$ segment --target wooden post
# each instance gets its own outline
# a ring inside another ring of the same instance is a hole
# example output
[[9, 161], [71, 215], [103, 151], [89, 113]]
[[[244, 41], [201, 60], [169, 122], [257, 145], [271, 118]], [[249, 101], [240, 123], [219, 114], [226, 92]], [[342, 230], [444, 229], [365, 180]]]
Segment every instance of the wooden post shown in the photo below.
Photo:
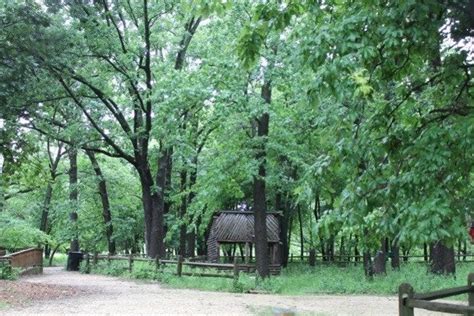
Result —
[[134, 255], [130, 254], [128, 260], [128, 269], [129, 273], [132, 273], [133, 267], [133, 256]]
[[177, 269], [177, 273], [178, 277], [181, 277], [182, 275], [182, 268], [183, 258], [180, 254], [178, 257]]
[[236, 288], [238, 284], [239, 278], [239, 271], [240, 273], [239, 267], [237, 263], [237, 257], [234, 257], [233, 275], [233, 282], [234, 288]]
[[39, 271], [41, 275], [43, 272], [43, 249], [39, 249], [39, 264], [40, 262], [39, 269], [41, 271]]
[[414, 308], [407, 305], [409, 299], [413, 298], [414, 294], [414, 292], [413, 288], [410, 284], [406, 283], [404, 283], [400, 285], [399, 290], [399, 316], [414, 316]]
[[[471, 288], [470, 292], [468, 294], [468, 306], [473, 307], [474, 307], [474, 273], [470, 273], [468, 276], [468, 286], [472, 287]], [[474, 312], [473, 314], [472, 312], [467, 314], [469, 316], [474, 316]]]
[[110, 257], [110, 253], [108, 253], [107, 256], [108, 265], [110, 265], [111, 262]]
[[96, 252], [94, 253], [93, 264], [96, 265], [97, 265], [98, 261], [98, 252]]
[[85, 273], [88, 274], [90, 273], [90, 254], [87, 252], [85, 256], [86, 256], [86, 269]]
[[158, 255], [155, 259], [155, 263], [156, 271], [158, 272], [160, 268], [160, 260]]

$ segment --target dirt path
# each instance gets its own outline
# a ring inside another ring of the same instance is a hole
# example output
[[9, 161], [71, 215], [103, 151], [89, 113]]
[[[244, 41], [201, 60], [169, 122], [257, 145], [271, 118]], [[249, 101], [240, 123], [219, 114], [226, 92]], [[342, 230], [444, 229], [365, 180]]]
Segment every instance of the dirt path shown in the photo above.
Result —
[[[398, 315], [398, 302], [396, 297], [364, 296], [295, 296], [261, 295], [209, 292], [194, 290], [168, 289], [155, 283], [143, 283], [111, 277], [96, 275], [87, 275], [71, 272], [66, 272], [59, 268], [46, 268], [43, 275], [24, 278], [20, 282], [25, 282], [33, 288], [38, 285], [66, 287], [75, 289], [74, 294], [64, 298], [35, 300], [31, 304], [21, 307], [16, 307], [0, 311], [0, 315], [153, 315], [185, 314], [190, 315], [204, 314], [219, 315], [271, 315], [273, 308], [288, 308], [294, 310], [299, 314], [324, 315]], [[416, 315], [430, 315], [430, 314], [416, 311]]]

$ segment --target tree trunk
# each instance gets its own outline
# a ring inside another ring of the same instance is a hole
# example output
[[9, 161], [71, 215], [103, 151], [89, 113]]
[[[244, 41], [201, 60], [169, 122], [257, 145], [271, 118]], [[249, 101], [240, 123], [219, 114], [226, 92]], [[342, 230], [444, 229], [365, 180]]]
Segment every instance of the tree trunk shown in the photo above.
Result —
[[387, 245], [387, 239], [383, 238], [381, 242], [381, 248], [376, 254], [374, 258], [373, 271], [374, 275], [386, 274], [386, 265]]
[[[181, 223], [179, 231], [180, 231], [179, 236], [179, 255], [183, 257], [185, 257], [186, 253], [186, 228], [185, 219], [187, 208], [187, 198], [184, 194], [181, 199], [181, 202], [179, 214], [179, 219]], [[187, 173], [184, 169], [180, 173], [180, 179], [181, 193], [184, 193], [186, 191], [187, 179]]]
[[371, 256], [369, 251], [364, 251], [363, 256], [363, 261], [365, 276], [368, 278], [372, 278], [374, 273], [373, 268], [373, 266]]
[[[254, 219], [256, 262], [257, 273], [261, 278], [265, 278], [269, 276], [269, 250], [267, 237], [266, 214], [266, 166], [266, 137], [268, 136], [269, 128], [269, 113], [266, 110], [257, 120], [257, 128], [258, 142], [256, 158], [258, 162], [258, 175], [254, 177], [254, 191], [253, 189], [254, 206], [253, 210], [254, 214]], [[262, 87], [261, 95], [266, 105], [271, 104], [271, 82], [266, 80]]]
[[358, 244], [359, 240], [357, 236], [355, 236], [354, 254], [355, 263], [359, 261], [360, 253], [358, 249]]
[[78, 216], [77, 212], [78, 208], [78, 180], [77, 157], [77, 150], [71, 147], [68, 153], [70, 165], [69, 173], [69, 198], [71, 210], [70, 211], [70, 218], [72, 229], [72, 233], [70, 245], [70, 251], [75, 252], [80, 250], [77, 224]]
[[391, 247], [391, 265], [392, 269], [397, 270], [401, 269], [400, 268], [400, 250], [398, 244], [399, 243], [395, 240], [394, 240]]
[[299, 224], [300, 242], [300, 259], [302, 263], [304, 260], [304, 235], [302, 218], [301, 209], [298, 205], [297, 207], [297, 212]]
[[[198, 159], [197, 154], [193, 158], [192, 162], [193, 164], [193, 168], [190, 174], [189, 181], [189, 191], [187, 204], [190, 206], [195, 196], [194, 190], [194, 186], [197, 180], [197, 167]], [[196, 229], [192, 229], [186, 233], [186, 257], [195, 257], [196, 239]]]
[[453, 247], [447, 247], [442, 241], [437, 241], [432, 244], [431, 263], [431, 272], [435, 274], [455, 274], [455, 252]]
[[102, 171], [93, 151], [87, 150], [86, 153], [90, 160], [98, 181], [98, 191], [101, 199], [102, 207], [102, 213], [104, 221], [105, 227], [106, 238], [108, 246], [108, 252], [112, 255], [116, 253], [116, 247], [115, 240], [113, 240], [113, 229], [112, 218], [109, 199], [106, 181], [103, 175]]
[[47, 229], [48, 223], [48, 218], [49, 212], [52, 196], [53, 187], [51, 182], [48, 182], [46, 190], [45, 195], [41, 217], [40, 226], [40, 230], [46, 233]]
[[309, 254], [309, 265], [314, 267], [316, 264], [316, 250], [314, 249], [310, 249]]
[[[142, 201], [144, 209], [145, 231], [145, 240], [147, 255], [152, 258], [163, 258], [165, 257], [164, 236], [165, 238], [164, 229], [164, 209], [163, 190], [153, 190], [155, 184], [151, 175], [151, 172], [146, 161], [141, 161], [138, 167], [139, 176], [142, 190]], [[164, 181], [155, 183], [159, 187], [164, 186]], [[157, 177], [157, 180], [164, 180], [164, 177], [160, 178]]]
[[282, 200], [282, 196], [281, 192], [277, 192], [275, 199], [275, 207], [276, 211], [281, 212], [280, 221], [279, 220], [280, 228], [280, 236], [279, 234], [280, 242], [280, 264], [286, 267], [288, 263], [288, 254], [289, 250], [288, 243], [288, 235], [289, 213], [289, 209], [285, 208]]

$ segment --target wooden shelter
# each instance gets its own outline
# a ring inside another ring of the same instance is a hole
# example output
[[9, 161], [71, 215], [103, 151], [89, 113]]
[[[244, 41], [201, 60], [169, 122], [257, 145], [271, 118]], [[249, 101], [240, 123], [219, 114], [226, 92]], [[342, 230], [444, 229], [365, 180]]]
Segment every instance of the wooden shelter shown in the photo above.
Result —
[[[251, 249], [254, 242], [254, 214], [250, 211], [222, 211], [214, 216], [207, 241], [207, 253], [208, 261], [215, 262], [219, 262], [220, 252], [220, 246], [223, 244], [245, 244], [245, 261], [248, 262], [251, 255]], [[270, 264], [280, 264], [280, 236], [279, 213], [269, 213], [267, 215], [267, 238], [269, 245]]]

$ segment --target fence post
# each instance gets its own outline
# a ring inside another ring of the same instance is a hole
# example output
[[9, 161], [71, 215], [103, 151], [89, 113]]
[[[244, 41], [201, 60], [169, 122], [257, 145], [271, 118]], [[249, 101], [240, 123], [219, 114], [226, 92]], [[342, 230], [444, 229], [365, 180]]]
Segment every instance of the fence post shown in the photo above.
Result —
[[93, 264], [96, 265], [97, 265], [98, 261], [98, 252], [96, 252], [98, 251], [94, 252]]
[[39, 271], [42, 275], [43, 271], [43, 249], [39, 249], [39, 256], [40, 268], [39, 266], [40, 271]]
[[[468, 286], [472, 287], [471, 288], [469, 293], [468, 294], [468, 306], [470, 307], [474, 307], [474, 273], [470, 273], [468, 276]], [[470, 316], [474, 316], [474, 313], [471, 312], [466, 315]]]
[[110, 265], [111, 262], [110, 257], [110, 253], [108, 253], [107, 256], [108, 265]]
[[85, 256], [86, 256], [86, 266], [85, 273], [88, 274], [90, 273], [90, 254], [87, 252]]
[[130, 252], [128, 260], [128, 269], [129, 273], [132, 273], [133, 265], [133, 256]]
[[178, 257], [177, 269], [177, 273], [178, 277], [181, 277], [182, 273], [182, 268], [183, 258], [180, 254]]
[[240, 273], [239, 267], [237, 263], [237, 256], [234, 256], [233, 276], [233, 282], [234, 288], [236, 288], [238, 284], [239, 278], [239, 271]]
[[404, 283], [400, 285], [399, 290], [399, 316], [414, 316], [414, 309], [413, 307], [409, 307], [407, 303], [409, 299], [413, 298], [414, 294], [414, 292], [413, 288], [410, 284], [406, 283]]
[[156, 271], [158, 272], [160, 268], [160, 259], [158, 255], [155, 259], [155, 263]]

